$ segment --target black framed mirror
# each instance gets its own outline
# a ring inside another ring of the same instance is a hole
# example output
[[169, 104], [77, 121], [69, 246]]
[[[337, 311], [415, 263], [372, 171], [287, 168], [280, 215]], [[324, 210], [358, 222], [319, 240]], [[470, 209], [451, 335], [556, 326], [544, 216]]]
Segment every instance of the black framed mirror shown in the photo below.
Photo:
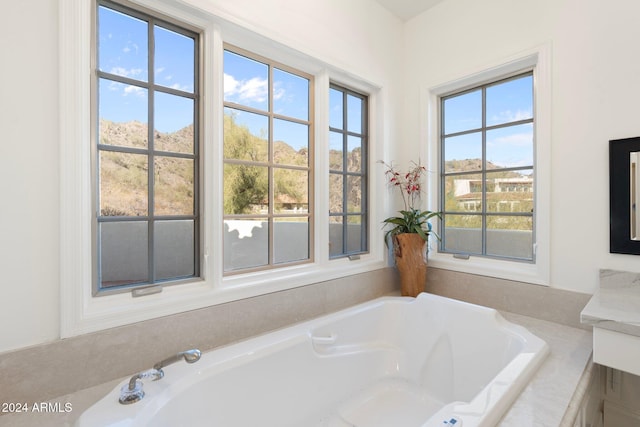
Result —
[[640, 254], [640, 137], [635, 137], [609, 141], [610, 202], [610, 253]]

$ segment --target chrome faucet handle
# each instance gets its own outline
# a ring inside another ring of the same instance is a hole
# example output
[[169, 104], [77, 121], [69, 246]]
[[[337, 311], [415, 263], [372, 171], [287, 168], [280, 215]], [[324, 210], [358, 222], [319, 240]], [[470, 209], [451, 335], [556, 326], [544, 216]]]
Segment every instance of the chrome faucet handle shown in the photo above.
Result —
[[144, 394], [142, 379], [150, 378], [154, 381], [161, 379], [164, 375], [163, 370], [150, 369], [136, 374], [131, 377], [128, 383], [124, 384], [121, 388], [121, 392], [119, 400], [120, 404], [129, 404], [134, 403], [140, 400], [144, 397], [145, 393]]
[[120, 391], [119, 404], [131, 404], [136, 402], [140, 400], [144, 397], [145, 393], [141, 386], [143, 386], [142, 382], [138, 380], [139, 381], [134, 381], [134, 386], [133, 390], [128, 383], [122, 386]]

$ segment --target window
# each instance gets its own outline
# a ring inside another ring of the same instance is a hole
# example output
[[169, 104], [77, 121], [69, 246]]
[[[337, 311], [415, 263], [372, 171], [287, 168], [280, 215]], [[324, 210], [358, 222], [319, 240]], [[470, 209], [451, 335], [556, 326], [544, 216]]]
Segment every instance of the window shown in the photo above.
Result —
[[228, 273], [308, 262], [312, 260], [313, 208], [312, 166], [313, 162], [313, 78], [304, 73], [236, 48], [228, 47], [224, 51], [224, 271]]
[[366, 96], [332, 83], [330, 87], [329, 142], [329, 253], [331, 258], [360, 254], [368, 250], [367, 215], [367, 171], [368, 157], [367, 153], [368, 139], [368, 100]]
[[533, 72], [526, 72], [514, 76], [442, 96], [440, 102], [441, 117], [440, 154], [440, 204], [443, 215], [442, 239], [439, 251], [530, 262], [535, 262], [535, 211], [535, 165]]
[[95, 225], [97, 240], [97, 291], [127, 289], [140, 285], [150, 285], [199, 276], [199, 133], [198, 34], [157, 17], [105, 1], [97, 4], [97, 55], [95, 81], [97, 131], [95, 137], [97, 196], [97, 215]]
[[[60, 3], [60, 115], [60, 227], [61, 337], [67, 337], [385, 268], [383, 239], [369, 239], [367, 252], [355, 263], [348, 258], [329, 259], [329, 91], [333, 78], [362, 94], [368, 93], [368, 114], [382, 116], [382, 103], [377, 102], [377, 88], [305, 53], [266, 38], [216, 16], [215, 6], [203, 10], [182, 2], [145, 0], [66, 0]], [[376, 212], [382, 211], [383, 197], [368, 196], [368, 203], [381, 209], [369, 210], [367, 233], [377, 230]], [[255, 178], [256, 187], [247, 192], [227, 173], [240, 171], [249, 182]], [[375, 143], [376, 128], [369, 129], [367, 150], [382, 159], [382, 145]], [[225, 143], [239, 137], [251, 149], [244, 152]], [[124, 33], [133, 37], [115, 47], [119, 54], [107, 48]], [[109, 165], [128, 179], [126, 186], [110, 175]], [[121, 138], [120, 126], [136, 131], [136, 138]], [[110, 188], [120, 191], [134, 203], [109, 192]], [[225, 41], [241, 43], [245, 50], [226, 45]], [[109, 32], [109, 18], [121, 20]], [[101, 120], [113, 122], [113, 126], [101, 125]], [[131, 272], [117, 277], [120, 269]], [[314, 90], [322, 94], [314, 99]]]

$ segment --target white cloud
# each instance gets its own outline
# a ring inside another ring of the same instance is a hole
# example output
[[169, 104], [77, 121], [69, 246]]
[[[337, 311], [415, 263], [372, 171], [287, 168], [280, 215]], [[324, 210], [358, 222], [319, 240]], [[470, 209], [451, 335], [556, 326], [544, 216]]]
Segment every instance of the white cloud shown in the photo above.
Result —
[[238, 81], [232, 76], [228, 74], [225, 73], [224, 76], [224, 84], [223, 82], [225, 96], [234, 94], [237, 90], [237, 88], [239, 85]]
[[129, 85], [124, 88], [123, 93], [124, 91], [124, 96], [130, 95], [131, 94], [136, 96], [143, 97], [146, 95], [146, 90], [140, 87], [131, 85]]
[[532, 142], [532, 132], [523, 132], [521, 133], [515, 133], [491, 139], [487, 142], [489, 146], [508, 146], [512, 147], [517, 146], [531, 146]]
[[286, 93], [285, 89], [281, 87], [280, 86], [278, 83], [274, 84], [274, 100], [279, 100], [284, 98]]
[[112, 92], [116, 92], [122, 96], [126, 96], [131, 95], [136, 96], [142, 98], [146, 97], [147, 90], [141, 87], [133, 85], [126, 85], [122, 83], [111, 81], [108, 86], [108, 90]]
[[110, 71], [110, 73], [126, 77], [136, 77], [143, 73], [143, 70], [140, 68], [127, 69], [123, 67], [113, 67]]
[[526, 132], [514, 133], [489, 139], [487, 142], [487, 154], [488, 160], [503, 167], [512, 167], [531, 166], [533, 163], [533, 136], [532, 131]]
[[124, 76], [128, 76], [128, 70], [122, 67], [113, 67], [110, 71], [110, 73]]
[[121, 50], [125, 53], [128, 53], [132, 51], [138, 52], [138, 46], [137, 44], [132, 42], [128, 42], [127, 45]]
[[226, 99], [236, 100], [246, 102], [251, 102], [262, 103], [267, 99], [268, 93], [268, 84], [267, 80], [256, 77], [246, 80], [239, 81], [232, 76], [225, 73], [224, 76], [224, 95]]
[[529, 110], [518, 110], [516, 111], [506, 110], [496, 114], [491, 117], [490, 123], [505, 123], [522, 120], [528, 119], [532, 118], [532, 112]]

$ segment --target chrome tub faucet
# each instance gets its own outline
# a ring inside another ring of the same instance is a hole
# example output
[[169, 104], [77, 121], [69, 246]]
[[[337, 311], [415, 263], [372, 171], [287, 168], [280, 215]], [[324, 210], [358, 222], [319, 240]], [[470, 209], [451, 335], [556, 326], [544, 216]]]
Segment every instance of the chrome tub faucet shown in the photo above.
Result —
[[177, 353], [155, 364], [151, 369], [137, 373], [130, 378], [129, 382], [122, 387], [119, 402], [122, 404], [129, 404], [134, 403], [142, 399], [145, 395], [143, 387], [142, 379], [150, 379], [154, 381], [158, 380], [164, 377], [164, 373], [163, 368], [182, 359], [191, 364], [197, 362], [201, 356], [201, 351], [197, 349], [193, 349]]
[[183, 359], [188, 363], [194, 363], [198, 361], [201, 357], [201, 353], [198, 349], [194, 349], [178, 353], [163, 360], [155, 364], [152, 368], [162, 372], [162, 368], [179, 361]]

